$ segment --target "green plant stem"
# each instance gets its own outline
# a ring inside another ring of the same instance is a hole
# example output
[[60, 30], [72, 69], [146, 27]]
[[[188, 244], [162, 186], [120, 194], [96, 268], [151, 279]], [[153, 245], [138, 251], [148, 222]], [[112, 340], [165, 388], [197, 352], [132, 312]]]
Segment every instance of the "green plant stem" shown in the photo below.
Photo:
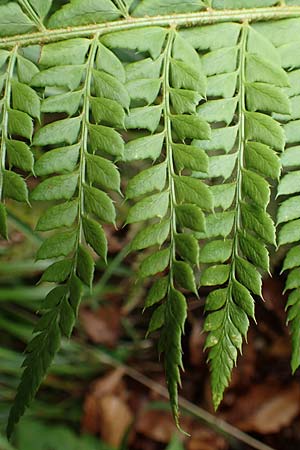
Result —
[[123, 14], [124, 18], [128, 18], [129, 16], [128, 9], [126, 5], [124, 4], [122, 0], [116, 0], [116, 3], [118, 7], [122, 14]]
[[43, 32], [44, 30], [45, 32], [46, 28], [35, 11], [27, 0], [18, 0], [19, 4], [23, 7], [28, 16], [36, 25], [39, 30]]
[[[245, 69], [246, 51], [248, 31], [248, 23], [246, 22], [242, 26], [241, 38], [239, 46], [238, 88], [239, 90], [238, 94], [239, 98], [238, 110], [239, 128], [239, 137], [237, 153], [237, 175], [235, 199], [235, 212], [233, 230], [233, 242], [231, 258], [229, 279], [227, 285], [227, 296], [226, 294], [225, 312], [220, 329], [222, 330], [219, 338], [220, 342], [226, 337], [227, 327], [231, 321], [230, 314], [230, 306], [233, 302], [232, 295], [232, 285], [235, 280], [236, 262], [236, 258], [238, 257], [239, 245], [239, 232], [241, 228], [241, 214], [240, 207], [242, 199], [242, 172], [244, 161], [245, 129]], [[215, 355], [215, 357], [221, 358], [222, 346], [219, 346], [218, 355]]]
[[[221, 419], [211, 414], [200, 407], [187, 400], [180, 396], [179, 397], [179, 404], [186, 412], [191, 414], [202, 421], [217, 432], [226, 436], [244, 443], [253, 449], [260, 450], [274, 450], [274, 449], [264, 444]], [[167, 399], [169, 399], [168, 391], [165, 387], [149, 378], [136, 370], [135, 369], [121, 363], [109, 355], [99, 350], [95, 350], [93, 353], [97, 356], [102, 363], [115, 368], [123, 368], [124, 374], [147, 387], [158, 394]]]
[[239, 134], [237, 156], [237, 177], [236, 188], [235, 211], [235, 215], [233, 233], [234, 237], [231, 264], [231, 271], [229, 285], [235, 280], [235, 260], [238, 256], [239, 248], [239, 231], [242, 229], [241, 216], [242, 188], [242, 179], [244, 163], [245, 137], [245, 114], [246, 110], [245, 99], [245, 68], [246, 52], [248, 29], [248, 24], [247, 22], [243, 24], [242, 31], [239, 54], [239, 67], [238, 71], [239, 73], [238, 77], [239, 95], [238, 113], [239, 119]]
[[175, 31], [171, 29], [168, 35], [166, 47], [164, 55], [164, 61], [162, 78], [163, 100], [163, 111], [165, 127], [164, 130], [165, 135], [166, 157], [168, 177], [170, 200], [170, 283], [173, 287], [173, 261], [175, 260], [176, 252], [175, 246], [176, 226], [176, 217], [175, 212], [176, 202], [174, 180], [174, 170], [172, 146], [171, 110], [170, 109], [170, 87], [169, 83], [170, 75], [170, 63], [172, 52], [172, 48], [175, 35]]
[[[78, 217], [77, 249], [80, 244], [83, 240], [82, 222], [82, 218], [84, 214], [84, 200], [83, 187], [85, 183], [86, 161], [86, 156], [88, 152], [88, 132], [90, 108], [91, 85], [92, 79], [92, 72], [93, 70], [98, 41], [98, 34], [96, 34], [92, 40], [86, 65], [86, 77], [83, 89], [84, 94], [83, 95], [82, 121], [80, 145], [79, 179], [79, 194]], [[74, 262], [74, 269], [76, 272], [77, 260], [77, 251]]]
[[3, 199], [3, 189], [4, 173], [6, 166], [6, 142], [8, 138], [8, 113], [10, 108], [11, 96], [11, 81], [13, 77], [14, 68], [17, 54], [18, 46], [16, 45], [13, 49], [9, 58], [6, 74], [6, 78], [5, 83], [3, 100], [2, 121], [1, 134], [0, 157], [1, 170], [0, 171], [0, 201], [4, 200]]
[[275, 20], [300, 16], [300, 6], [283, 6], [281, 7], [257, 8], [238, 10], [219, 10], [217, 11], [211, 10], [195, 13], [190, 13], [171, 15], [163, 15], [144, 18], [136, 18], [130, 17], [125, 19], [112, 22], [97, 24], [92, 24], [80, 26], [56, 29], [50, 29], [40, 32], [36, 32], [0, 38], [0, 47], [11, 47], [17, 44], [25, 46], [28, 45], [61, 40], [81, 36], [90, 36], [96, 33], [104, 34], [106, 33], [148, 26], [193, 26], [209, 24], [221, 22], [234, 21], [240, 22], [245, 21], [251, 22], [258, 21]]

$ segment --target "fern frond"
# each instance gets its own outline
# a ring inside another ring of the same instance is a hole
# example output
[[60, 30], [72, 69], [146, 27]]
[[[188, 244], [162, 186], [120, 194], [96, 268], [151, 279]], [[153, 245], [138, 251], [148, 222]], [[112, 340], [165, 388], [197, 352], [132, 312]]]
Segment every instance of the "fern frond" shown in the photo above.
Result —
[[36, 28], [36, 24], [22, 9], [18, 3], [14, 2], [10, 2], [5, 4], [0, 5], [0, 36], [9, 36], [14, 35], [21, 34], [32, 31]]
[[7, 433], [10, 437], [15, 426], [33, 399], [55, 356], [60, 347], [61, 337], [63, 335], [70, 337], [76, 318], [77, 311], [82, 294], [81, 289], [81, 285], [77, 277], [73, 275], [69, 280], [67, 285], [60, 286], [53, 289], [46, 298], [43, 305], [44, 314], [40, 319], [33, 331], [36, 334], [26, 348], [26, 357], [23, 363], [24, 370], [14, 403], [10, 411], [7, 428]]
[[[120, 176], [115, 166], [109, 157], [121, 157], [123, 153], [123, 142], [120, 136], [109, 124], [123, 126], [125, 114], [123, 108], [129, 108], [129, 97], [120, 80], [106, 70], [112, 71], [118, 69], [118, 77], [124, 79], [124, 69], [115, 56], [101, 44], [97, 35], [92, 39], [76, 39], [44, 46], [41, 55], [40, 62], [44, 69], [33, 77], [32, 85], [45, 88], [45, 94], [50, 93], [42, 102], [42, 111], [46, 113], [65, 113], [67, 117], [45, 125], [36, 132], [33, 144], [47, 149], [37, 161], [35, 165], [35, 174], [46, 178], [31, 192], [31, 201], [64, 201], [49, 208], [38, 221], [37, 227], [39, 231], [59, 230], [44, 241], [37, 254], [37, 259], [62, 258], [49, 266], [43, 275], [41, 281], [62, 283], [61, 287], [55, 288], [50, 294], [53, 304], [46, 301], [48, 311], [40, 320], [35, 331], [41, 332], [28, 346], [25, 363], [29, 368], [30, 361], [36, 357], [43, 361], [41, 368], [25, 370], [10, 418], [8, 431], [11, 431], [38, 388], [58, 348], [60, 334], [70, 336], [74, 324], [81, 295], [81, 283], [91, 287], [93, 279], [94, 262], [85, 245], [88, 244], [101, 257], [106, 261], [107, 243], [101, 224], [97, 221], [115, 224], [115, 211], [112, 201], [105, 191], [120, 191]], [[75, 67], [79, 68], [80, 77], [74, 78], [73, 73], [66, 71], [62, 82], [52, 70], [52, 66], [63, 68]], [[46, 344], [55, 334], [55, 346], [48, 349]], [[46, 343], [39, 350], [34, 343], [40, 340]], [[107, 114], [108, 107], [117, 113], [112, 117]], [[55, 295], [62, 292], [63, 296], [55, 300]], [[48, 318], [52, 325], [48, 326]]]
[[[150, 224], [136, 235], [131, 246], [132, 251], [158, 246], [158, 250], [147, 257], [142, 263], [140, 269], [140, 276], [144, 278], [168, 271], [166, 276], [159, 278], [146, 302], [146, 307], [156, 305], [149, 327], [148, 334], [161, 328], [160, 351], [164, 353], [166, 374], [174, 417], [178, 424], [178, 409], [177, 386], [180, 382], [181, 354], [181, 337], [186, 316], [186, 300], [178, 289], [182, 288], [196, 293], [196, 284], [192, 267], [198, 264], [199, 250], [197, 240], [186, 228], [204, 230], [204, 216], [201, 209], [211, 209], [213, 199], [206, 185], [188, 175], [194, 169], [207, 171], [207, 158], [204, 152], [188, 144], [186, 140], [194, 137], [208, 139], [210, 135], [210, 129], [207, 123], [196, 114], [196, 106], [205, 95], [205, 79], [195, 50], [173, 30], [151, 27], [146, 30], [112, 33], [102, 38], [102, 42], [112, 48], [128, 48], [148, 53], [143, 59], [125, 65], [127, 80], [126, 86], [131, 97], [131, 108], [125, 119], [126, 129], [139, 128], [146, 131], [144, 136], [130, 141], [125, 145], [124, 160], [129, 161], [148, 159], [158, 160], [158, 163], [144, 170], [131, 179], [127, 185], [126, 194], [127, 199], [139, 199], [129, 210], [127, 220], [129, 224], [151, 219]], [[183, 177], [182, 170], [188, 171]]]
[[[284, 142], [283, 133], [278, 123], [265, 112], [279, 111], [284, 114], [289, 112], [289, 102], [281, 87], [289, 83], [280, 65], [279, 57], [274, 47], [261, 35], [246, 24], [242, 26], [229, 23], [206, 28], [212, 44], [210, 51], [202, 56], [203, 65], [208, 76], [208, 92], [212, 98], [198, 107], [198, 112], [214, 124], [218, 124], [212, 131], [212, 139], [208, 141], [195, 140], [194, 145], [207, 151], [210, 156], [207, 176], [202, 173], [194, 174], [199, 177], [226, 181], [223, 185], [214, 184], [211, 188], [215, 201], [215, 213], [207, 217], [207, 232], [198, 234], [198, 238], [209, 239], [200, 250], [200, 263], [210, 265], [202, 272], [201, 281], [202, 286], [225, 285], [208, 295], [206, 309], [208, 313], [204, 328], [209, 333], [206, 344], [209, 352], [214, 407], [217, 408], [222, 399], [224, 390], [228, 386], [229, 380], [249, 324], [248, 317], [254, 318], [254, 295], [261, 295], [261, 276], [257, 267], [268, 270], [268, 256], [265, 244], [275, 244], [275, 229], [272, 221], [266, 210], [270, 197], [269, 186], [265, 178], [278, 178], [281, 163], [273, 150], [283, 150]], [[195, 38], [197, 29], [182, 32], [198, 50], [206, 51], [206, 42]], [[273, 71], [280, 75], [279, 87], [274, 84]], [[262, 64], [262, 53], [269, 55], [270, 61], [265, 56]], [[213, 41], [212, 35], [220, 38]], [[218, 85], [223, 78], [224, 84]]]
[[288, 271], [286, 283], [286, 290], [290, 292], [286, 307], [287, 311], [287, 320], [290, 325], [292, 344], [291, 368], [294, 374], [300, 364], [300, 289], [299, 277], [300, 257], [300, 250], [299, 246], [300, 236], [299, 226], [300, 222], [300, 187], [299, 178], [300, 159], [299, 155], [300, 129], [300, 109], [299, 60], [297, 63], [297, 57], [293, 58], [295, 47], [294, 32], [300, 29], [300, 19], [278, 21], [278, 27], [262, 25], [257, 26], [276, 46], [281, 58], [283, 67], [287, 70], [289, 85], [286, 92], [290, 99], [291, 109], [289, 114], [276, 115], [276, 118], [282, 122], [286, 137], [287, 146], [281, 158], [283, 173], [278, 188], [278, 196], [280, 200], [280, 205], [278, 211], [277, 222], [279, 226], [278, 239], [279, 246], [289, 245], [283, 265], [282, 272]]
[[29, 146], [33, 133], [33, 120], [40, 120], [40, 100], [37, 94], [27, 83], [38, 70], [36, 66], [21, 55], [17, 45], [10, 51], [0, 50], [0, 65], [5, 68], [5, 72], [1, 76], [0, 88], [3, 93], [0, 102], [1, 113], [0, 136], [0, 158], [1, 162], [0, 179], [0, 232], [3, 238], [7, 239], [7, 235], [6, 212], [4, 203], [7, 197], [20, 202], [28, 202], [28, 191], [25, 181], [22, 176], [14, 172], [14, 169], [19, 169], [27, 173], [33, 172], [34, 158]]
[[[207, 297], [205, 326], [211, 371], [214, 407], [219, 405], [249, 326], [249, 317], [254, 319], [254, 298], [261, 295], [261, 274], [269, 269], [268, 244], [275, 244], [274, 224], [267, 211], [270, 197], [270, 180], [279, 180], [282, 164], [285, 170], [277, 194], [283, 197], [278, 216], [280, 246], [300, 241], [299, 160], [300, 88], [299, 17], [299, 0], [285, 0], [285, 7], [273, 0], [71, 0], [58, 7], [50, 0], [19, 0], [4, 2], [0, 7], [0, 234], [7, 239], [5, 199], [28, 202], [28, 191], [23, 177], [25, 172], [41, 177], [30, 197], [31, 201], [50, 202], [50, 206], [39, 219], [36, 230], [50, 233], [38, 251], [37, 259], [55, 259], [42, 275], [41, 281], [59, 284], [48, 295], [32, 341], [27, 347], [24, 372], [8, 424], [9, 433], [29, 405], [59, 348], [61, 335], [71, 336], [84, 285], [92, 287], [94, 263], [89, 246], [105, 261], [108, 244], [101, 224], [116, 222], [116, 212], [109, 192], [120, 195], [120, 175], [115, 165], [116, 159], [127, 163], [138, 161], [140, 170], [127, 184], [126, 199], [131, 204], [126, 224], [142, 223], [130, 249], [146, 253], [138, 274], [143, 278], [155, 277], [144, 306], [153, 308], [148, 333], [160, 330], [159, 349], [163, 354], [167, 381], [174, 416], [178, 425], [178, 388], [182, 366], [181, 339], [187, 314], [186, 293], [198, 294], [194, 269], [204, 264], [200, 285], [215, 288]], [[298, 244], [287, 252], [283, 270], [289, 270], [286, 288], [291, 291], [287, 307], [293, 342], [292, 369], [296, 369], [300, 362], [299, 342], [300, 314], [300, 252]], [[139, 134], [124, 145], [120, 130], [139, 130]], [[280, 161], [277, 154], [287, 147]], [[40, 125], [40, 111], [46, 116]]]

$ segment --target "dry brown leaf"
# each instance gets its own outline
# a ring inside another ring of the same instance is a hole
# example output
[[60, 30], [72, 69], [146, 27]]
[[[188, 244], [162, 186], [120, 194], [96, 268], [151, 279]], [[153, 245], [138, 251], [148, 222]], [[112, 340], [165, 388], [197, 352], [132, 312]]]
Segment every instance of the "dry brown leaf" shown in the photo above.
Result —
[[85, 398], [83, 408], [83, 414], [81, 422], [81, 428], [83, 433], [97, 434], [99, 431], [99, 413], [98, 409], [97, 398], [92, 396], [93, 395], [89, 395]]
[[121, 332], [121, 318], [120, 309], [114, 306], [111, 305], [107, 306], [102, 306], [96, 312], [85, 308], [82, 308], [80, 312], [80, 320], [86, 333], [92, 342], [105, 345], [111, 347], [115, 347], [119, 340]]
[[105, 396], [111, 395], [115, 395], [123, 399], [126, 398], [125, 386], [122, 380], [124, 370], [119, 368], [109, 373], [103, 377], [95, 381], [91, 386], [90, 391], [87, 395], [84, 402], [82, 422], [82, 431], [95, 434], [100, 432], [100, 421], [99, 400]]
[[125, 394], [125, 386], [122, 380], [124, 373], [124, 368], [117, 368], [107, 374], [103, 377], [95, 381], [92, 385], [92, 393], [95, 397], [100, 398], [105, 395], [116, 394], [121, 395]]
[[282, 390], [261, 405], [259, 409], [248, 419], [247, 431], [254, 431], [263, 434], [270, 434], [279, 432], [283, 428], [291, 424], [291, 423], [298, 415], [300, 411], [300, 386], [296, 383], [286, 389]]
[[133, 421], [133, 415], [126, 402], [118, 396], [112, 395], [107, 395], [98, 400], [100, 420], [100, 433], [103, 440], [110, 445], [119, 448], [125, 435]]
[[212, 431], [204, 428], [198, 428], [192, 432], [191, 438], [187, 440], [187, 450], [228, 450], [228, 445], [226, 441], [223, 437], [219, 436]]
[[239, 398], [239, 400], [236, 404], [235, 421], [229, 413], [226, 418], [242, 430], [249, 432], [257, 432], [263, 434], [270, 434], [279, 432], [283, 428], [289, 425], [300, 412], [300, 386], [294, 382], [287, 388], [282, 388], [279, 386], [266, 384], [252, 387], [245, 396]]
[[200, 367], [204, 363], [206, 356], [204, 350], [203, 351], [206, 337], [203, 331], [203, 327], [199, 320], [195, 320], [193, 323], [189, 341], [190, 363], [194, 366]]
[[142, 434], [149, 438], [159, 442], [166, 443], [168, 444], [176, 430], [171, 414], [167, 412], [154, 410], [143, 410], [139, 415], [135, 427], [137, 432]]

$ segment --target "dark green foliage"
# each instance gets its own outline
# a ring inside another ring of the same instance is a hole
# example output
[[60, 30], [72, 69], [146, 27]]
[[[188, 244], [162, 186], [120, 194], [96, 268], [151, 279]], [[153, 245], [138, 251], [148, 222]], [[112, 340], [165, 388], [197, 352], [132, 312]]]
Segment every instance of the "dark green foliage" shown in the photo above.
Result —
[[[300, 308], [299, 283], [300, 251], [298, 243], [300, 239], [299, 226], [300, 211], [299, 206], [300, 193], [299, 176], [300, 159], [299, 158], [299, 147], [298, 145], [300, 138], [298, 122], [300, 112], [297, 100], [300, 94], [300, 88], [298, 76], [298, 68], [289, 62], [294, 41], [293, 33], [299, 25], [299, 20], [287, 20], [279, 22], [280, 37], [278, 37], [274, 26], [266, 26], [263, 24], [259, 27], [278, 48], [279, 54], [284, 55], [284, 49], [288, 50], [283, 62], [283, 64], [288, 70], [289, 87], [285, 90], [289, 96], [291, 105], [291, 109], [288, 114], [283, 114], [277, 116], [282, 123], [288, 145], [281, 157], [283, 172], [278, 187], [279, 205], [277, 218], [277, 222], [279, 227], [278, 238], [278, 245], [293, 244], [288, 247], [282, 270], [287, 273], [286, 290], [289, 294], [288, 301], [286, 306], [287, 312], [287, 320], [290, 326], [292, 342], [292, 350], [291, 367], [294, 374], [300, 364]], [[283, 35], [282, 30], [288, 27], [290, 33]], [[280, 36], [285, 40], [281, 46]]]
[[[31, 201], [64, 201], [47, 209], [38, 222], [37, 229], [41, 231], [59, 230], [44, 241], [37, 254], [37, 259], [62, 258], [52, 264], [42, 277], [41, 281], [63, 283], [60, 288], [55, 288], [47, 301], [49, 311], [42, 316], [36, 330], [39, 334], [28, 347], [25, 363], [28, 368], [24, 372], [14, 407], [11, 412], [9, 423], [9, 432], [35, 394], [59, 346], [61, 333], [70, 336], [74, 325], [82, 290], [81, 283], [91, 287], [93, 278], [94, 266], [93, 258], [83, 245], [86, 241], [105, 261], [107, 254], [107, 242], [100, 223], [93, 220], [94, 215], [102, 222], [115, 223], [115, 211], [112, 201], [104, 190], [120, 192], [120, 176], [114, 164], [106, 158], [110, 154], [121, 156], [123, 152], [123, 141], [117, 132], [112, 128], [98, 124], [102, 121], [98, 113], [94, 124], [91, 103], [103, 99], [107, 105], [114, 104], [114, 97], [120, 83], [113, 75], [98, 70], [96, 54], [104, 48], [96, 35], [92, 40], [84, 39], [74, 39], [44, 46], [42, 50], [40, 61], [43, 69], [31, 83], [47, 90], [49, 85], [58, 87], [56, 75], [51, 74], [52, 65], [64, 68], [64, 63], [68, 63], [64, 77], [68, 79], [68, 69], [74, 60], [74, 65], [81, 64], [83, 81], [79, 79], [75, 87], [72, 83], [72, 75], [64, 94], [54, 92], [43, 99], [42, 108], [44, 112], [57, 112], [66, 111], [70, 117], [50, 123], [40, 128], [34, 136], [33, 145], [54, 148], [45, 152], [35, 163], [35, 173], [42, 176], [51, 176], [42, 180], [30, 195]], [[11, 88], [7, 79], [8, 102], [11, 94], [13, 106], [23, 110], [22, 114], [30, 113], [32, 117], [39, 118], [39, 103], [38, 96], [32, 88], [14, 81]], [[27, 191], [22, 177], [6, 169], [3, 173], [3, 195], [22, 201], [27, 201]], [[33, 170], [33, 156], [22, 141], [6, 140], [4, 135], [2, 151], [7, 150], [11, 167], [18, 162], [18, 152], [30, 152]], [[110, 84], [102, 91], [98, 89], [98, 78], [100, 77], [109, 77]], [[3, 208], [1, 217], [2, 234], [6, 237], [5, 213]], [[106, 58], [114, 61], [115, 56], [106, 48]], [[61, 299], [57, 298], [58, 289], [65, 293]], [[30, 138], [32, 133], [25, 131], [21, 135]], [[11, 57], [16, 62], [17, 55], [14, 50]], [[41, 340], [46, 344], [34, 346], [37, 341]], [[37, 367], [30, 364], [36, 358]], [[23, 157], [21, 160], [24, 165], [28, 158]], [[124, 99], [128, 95], [123, 87]], [[17, 126], [24, 126], [26, 121]], [[14, 123], [15, 117], [9, 119]], [[49, 341], [53, 342], [49, 348]]]
[[[182, 288], [197, 293], [193, 267], [198, 264], [198, 243], [192, 234], [184, 235], [186, 226], [193, 229], [191, 211], [194, 216], [195, 228], [205, 228], [204, 216], [201, 208], [212, 210], [212, 196], [207, 186], [200, 180], [193, 178], [191, 171], [196, 168], [206, 173], [208, 160], [204, 152], [184, 143], [186, 138], [210, 139], [210, 126], [196, 114], [196, 107], [204, 94], [199, 95], [195, 89], [205, 87], [205, 80], [197, 54], [193, 48], [177, 33], [171, 30], [167, 34], [165, 42], [161, 41], [159, 50], [155, 41], [155, 48], [147, 48], [149, 53], [144, 60], [129, 64], [126, 68], [133, 83], [134, 66], [139, 65], [139, 69], [145, 76], [150, 63], [149, 57], [156, 55], [151, 64], [161, 66], [161, 72], [156, 72], [155, 76], [161, 76], [160, 105], [156, 106], [159, 116], [152, 128], [152, 117], [143, 115], [144, 105], [134, 109], [143, 111], [136, 115], [135, 127], [148, 129], [154, 137], [160, 124], [163, 128], [163, 137], [160, 141], [160, 151], [155, 157], [159, 163], [139, 173], [129, 181], [126, 191], [126, 198], [131, 199], [143, 197], [130, 209], [127, 220], [128, 223], [151, 220], [151, 224], [139, 232], [132, 244], [132, 250], [148, 248], [157, 245], [160, 250], [147, 257], [140, 266], [140, 277], [152, 276], [167, 270], [166, 288], [163, 295], [152, 293], [146, 303], [146, 307], [159, 303], [153, 313], [150, 323], [148, 333], [161, 329], [160, 351], [164, 353], [166, 374], [174, 417], [178, 422], [178, 412], [177, 385], [180, 381], [181, 353], [180, 339], [183, 332], [186, 313], [186, 299], [176, 288]], [[109, 35], [109, 47], [117, 46], [122, 42], [131, 46], [131, 33], [123, 32]], [[146, 146], [140, 150], [138, 159], [146, 159], [151, 157]], [[174, 107], [174, 91], [175, 87], [181, 106], [179, 115], [177, 100]], [[144, 86], [148, 86], [146, 81], [155, 81], [155, 78], [145, 78]], [[189, 175], [181, 176], [182, 170], [189, 170]], [[127, 146], [133, 147], [136, 142], [130, 141]], [[173, 321], [172, 314], [178, 317], [178, 321]], [[125, 160], [131, 159], [128, 152]], [[174, 335], [169, 333], [174, 327]], [[152, 109], [148, 103], [147, 110]], [[133, 153], [131, 160], [136, 159]], [[153, 76], [150, 71], [147, 76]], [[185, 97], [185, 93], [192, 94]], [[188, 66], [187, 59], [191, 62]], [[183, 208], [187, 208], [185, 214]]]
[[[265, 248], [265, 244], [275, 244], [275, 228], [272, 220], [266, 211], [270, 198], [269, 178], [279, 178], [280, 162], [275, 150], [283, 151], [284, 145], [284, 136], [281, 126], [268, 113], [286, 114], [290, 112], [289, 100], [281, 85], [289, 86], [288, 79], [278, 62], [278, 56], [272, 44], [256, 31], [247, 25], [241, 26], [239, 34], [236, 32], [238, 25], [224, 24], [214, 26], [214, 32], [219, 34], [230, 47], [218, 45], [218, 50], [213, 49], [201, 57], [205, 62], [209, 61], [208, 70], [211, 99], [199, 107], [199, 113], [209, 116], [209, 122], [220, 123], [217, 137], [208, 142], [201, 140], [194, 141], [195, 146], [206, 148], [210, 156], [208, 171], [208, 177], [217, 181], [222, 178], [234, 183], [234, 195], [227, 204], [227, 193], [220, 191], [217, 205], [218, 219], [210, 221], [207, 238], [212, 240], [200, 250], [200, 262], [214, 265], [205, 269], [201, 277], [201, 283], [206, 286], [223, 285], [227, 286], [222, 291], [222, 302], [208, 308], [209, 313], [205, 325], [205, 330], [209, 332], [206, 345], [209, 350], [209, 358], [212, 376], [213, 403], [216, 409], [222, 399], [224, 388], [228, 385], [232, 369], [236, 363], [237, 351], [241, 349], [242, 336], [246, 336], [248, 325], [247, 316], [254, 317], [254, 303], [253, 294], [261, 295], [261, 275], [255, 266], [268, 270], [268, 257]], [[236, 87], [231, 92], [224, 95], [220, 96], [219, 87], [211, 82], [214, 77], [224, 75], [232, 71], [237, 71]], [[225, 143], [228, 129], [238, 127], [230, 146], [223, 147], [223, 154], [213, 152], [220, 150], [221, 139]], [[184, 31], [184, 36], [197, 47], [201, 44], [196, 38], [197, 29]], [[266, 48], [269, 52], [264, 54], [264, 62], [270, 65], [267, 74], [256, 62]], [[225, 57], [236, 45], [237, 50], [230, 53], [231, 62]], [[278, 85], [274, 82], [278, 73], [280, 75]], [[223, 54], [224, 67], [219, 63]], [[272, 78], [273, 68], [276, 72]], [[205, 174], [198, 173], [203, 178]], [[226, 225], [226, 232], [222, 222]], [[228, 216], [229, 211], [233, 214]]]
[[[279, 180], [278, 245], [289, 245], [283, 268], [288, 273], [286, 287], [290, 295], [287, 306], [293, 344], [292, 369], [296, 370], [300, 363], [300, 246], [300, 90], [299, 17], [286, 6], [267, 9], [278, 1], [189, 0], [185, 2], [174, 0], [70, 0], [56, 11], [50, 0], [5, 1], [0, 7], [0, 235], [7, 240], [6, 201], [45, 202], [48, 207], [37, 222], [36, 231], [50, 232], [38, 251], [37, 259], [53, 259], [40, 281], [56, 284], [45, 300], [42, 314], [26, 351], [24, 370], [8, 425], [9, 434], [33, 398], [59, 348], [61, 336], [71, 336], [84, 286], [92, 288], [95, 253], [106, 262], [108, 246], [103, 225], [118, 222], [114, 203], [121, 191], [121, 177], [116, 165], [119, 161], [140, 168], [126, 184], [125, 196], [129, 209], [125, 224], [135, 224], [138, 230], [131, 244], [131, 251], [146, 251], [138, 272], [141, 278], [155, 277], [144, 304], [152, 311], [148, 334], [159, 330], [159, 351], [163, 355], [173, 414], [178, 425], [178, 388], [182, 366], [181, 339], [187, 314], [187, 300], [190, 295], [198, 296], [198, 286], [213, 287], [205, 303], [208, 358], [210, 364], [214, 407], [218, 407], [247, 333], [250, 318], [254, 319], [254, 300], [261, 295], [263, 272], [269, 271], [268, 245], [277, 245], [275, 227], [269, 212], [270, 186]], [[40, 177], [37, 186], [28, 194], [26, 174]], [[249, 23], [253, 19], [276, 19], [282, 11], [292, 18]], [[223, 9], [233, 8], [236, 21], [231, 23]], [[299, 5], [298, 0], [289, 0], [287, 5]], [[258, 12], [241, 8], [264, 8]], [[219, 10], [211, 16], [207, 8]]]

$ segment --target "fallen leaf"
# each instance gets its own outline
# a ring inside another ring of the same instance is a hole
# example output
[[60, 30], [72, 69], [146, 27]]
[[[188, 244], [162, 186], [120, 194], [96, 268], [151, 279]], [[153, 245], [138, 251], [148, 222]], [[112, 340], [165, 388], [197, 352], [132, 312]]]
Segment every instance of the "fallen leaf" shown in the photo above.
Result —
[[96, 434], [99, 432], [99, 413], [98, 409], [97, 398], [91, 395], [89, 395], [85, 398], [83, 408], [83, 416], [81, 422], [81, 429], [83, 433]]
[[278, 386], [265, 384], [253, 387], [246, 395], [240, 398], [237, 407], [237, 413], [240, 417], [235, 419], [234, 424], [241, 429], [248, 432], [256, 432], [262, 434], [270, 434], [279, 432], [283, 428], [291, 424], [293, 420], [297, 417], [300, 412], [300, 387], [297, 383], [293, 383], [289, 387], [285, 388]]
[[92, 342], [99, 344], [105, 345], [111, 348], [116, 346], [119, 340], [121, 332], [121, 320], [120, 309], [112, 305], [106, 306], [104, 305], [96, 311], [85, 308], [80, 309], [80, 320], [85, 332]]
[[136, 431], [158, 442], [169, 443], [176, 430], [171, 414], [167, 412], [154, 410], [142, 410], [139, 415], [135, 427]]
[[108, 395], [98, 400], [100, 420], [100, 433], [103, 440], [110, 445], [119, 448], [125, 435], [133, 421], [133, 415], [126, 402], [118, 396], [112, 395]]
[[84, 401], [82, 424], [82, 429], [84, 432], [88, 432], [92, 434], [96, 434], [100, 432], [100, 419], [99, 400], [105, 396], [112, 395], [116, 395], [121, 398], [126, 398], [125, 386], [122, 379], [124, 373], [123, 369], [116, 369], [91, 384], [89, 392]]
[[194, 366], [199, 367], [204, 363], [206, 356], [204, 350], [203, 351], [206, 337], [203, 331], [203, 326], [199, 320], [195, 320], [192, 325], [192, 329], [189, 340], [190, 363]]
[[207, 429], [198, 427], [198, 429], [194, 430], [191, 437], [187, 442], [187, 450], [228, 450], [228, 444], [224, 438]]
[[95, 397], [100, 398], [105, 395], [114, 394], [123, 395], [125, 390], [125, 386], [122, 380], [124, 373], [124, 368], [118, 368], [110, 372], [100, 379], [95, 381], [92, 385], [92, 392]]

